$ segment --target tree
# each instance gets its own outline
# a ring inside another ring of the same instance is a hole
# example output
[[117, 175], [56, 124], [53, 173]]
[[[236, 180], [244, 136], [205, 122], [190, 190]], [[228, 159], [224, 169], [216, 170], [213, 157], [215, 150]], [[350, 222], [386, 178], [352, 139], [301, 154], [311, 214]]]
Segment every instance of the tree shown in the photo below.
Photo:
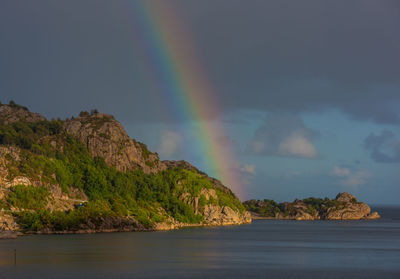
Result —
[[81, 111], [79, 115], [81, 117], [85, 117], [89, 116], [89, 113], [86, 111]]

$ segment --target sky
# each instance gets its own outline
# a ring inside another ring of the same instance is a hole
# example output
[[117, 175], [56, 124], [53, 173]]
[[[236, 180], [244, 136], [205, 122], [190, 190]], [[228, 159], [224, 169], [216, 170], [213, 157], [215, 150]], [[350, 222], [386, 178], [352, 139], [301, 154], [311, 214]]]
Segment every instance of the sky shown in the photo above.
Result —
[[[218, 110], [195, 120], [175, 116], [177, 108], [170, 105], [162, 83], [149, 69], [157, 69], [158, 65], [148, 57], [147, 30], [140, 21], [144, 1], [100, 0], [36, 1], [0, 0], [0, 100], [4, 103], [13, 100], [49, 118], [65, 118], [93, 108], [114, 115], [124, 126], [131, 137], [144, 142], [163, 159], [186, 160], [206, 171], [210, 167], [201, 159], [207, 155], [193, 143], [198, 135], [194, 129], [201, 122], [224, 127], [224, 133], [213, 140], [221, 148], [229, 147], [235, 158], [232, 170], [241, 176], [241, 199], [270, 199], [286, 201], [313, 196], [334, 198], [337, 193], [347, 191], [356, 195], [360, 200], [375, 204], [399, 204], [400, 184], [400, 1], [343, 0], [331, 1], [204, 0], [200, 1], [170, 0], [145, 0], [154, 7], [168, 7], [175, 15], [174, 21], [187, 31], [178, 43], [190, 45], [191, 52], [212, 88], [206, 101], [218, 104]], [[161, 34], [170, 24], [161, 18], [149, 17], [146, 24], [157, 24]]]

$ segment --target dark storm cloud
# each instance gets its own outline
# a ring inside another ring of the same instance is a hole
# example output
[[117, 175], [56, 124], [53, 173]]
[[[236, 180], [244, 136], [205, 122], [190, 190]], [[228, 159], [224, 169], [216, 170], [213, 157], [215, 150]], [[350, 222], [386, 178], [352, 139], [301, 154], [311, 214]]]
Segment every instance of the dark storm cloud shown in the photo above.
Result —
[[[215, 87], [223, 111], [245, 109], [298, 112], [323, 110], [329, 108], [339, 109], [359, 120], [372, 120], [379, 123], [400, 124], [398, 108], [400, 101], [400, 35], [400, 5], [398, 1], [315, 1], [213, 0], [193, 1], [175, 0], [170, 2], [173, 7], [180, 7], [181, 22], [189, 28], [201, 62]], [[164, 93], [154, 85], [158, 82], [150, 75], [139, 27], [136, 23], [129, 1], [26, 1], [10, 0], [0, 3], [0, 73], [2, 81], [0, 85], [0, 100], [4, 102], [13, 99], [51, 116], [64, 115], [71, 112], [96, 107], [107, 112], [116, 113], [123, 121], [164, 121], [159, 111], [168, 106], [162, 103]]]
[[372, 132], [364, 141], [364, 146], [367, 150], [371, 152], [371, 158], [375, 161], [379, 163], [400, 163], [400, 140], [396, 138], [396, 137], [392, 131], [383, 131], [381, 135], [376, 135]]
[[230, 5], [224, 5], [225, 1], [216, 1], [212, 8], [203, 6], [197, 2], [196, 33], [204, 58], [209, 57], [212, 62], [208, 68], [215, 82], [224, 96], [222, 100], [234, 107], [244, 107], [271, 110], [281, 110], [298, 111], [324, 109], [328, 107], [338, 108], [356, 118], [372, 120], [382, 123], [400, 123], [398, 109], [391, 104], [400, 104], [400, 71], [398, 65], [400, 61], [400, 36], [397, 35], [400, 29], [400, 3], [395, 1], [229, 1]]
[[51, 116], [69, 116], [83, 109], [97, 108], [103, 111], [118, 114], [119, 118], [129, 122], [131, 117], [141, 121], [149, 117], [143, 104], [149, 105], [149, 88], [146, 88], [144, 71], [135, 52], [128, 2], [99, 0], [93, 1], [17, 1], [3, 1], [0, 5], [0, 60], [0, 72], [2, 81], [0, 85], [0, 100], [6, 102], [11, 99]]

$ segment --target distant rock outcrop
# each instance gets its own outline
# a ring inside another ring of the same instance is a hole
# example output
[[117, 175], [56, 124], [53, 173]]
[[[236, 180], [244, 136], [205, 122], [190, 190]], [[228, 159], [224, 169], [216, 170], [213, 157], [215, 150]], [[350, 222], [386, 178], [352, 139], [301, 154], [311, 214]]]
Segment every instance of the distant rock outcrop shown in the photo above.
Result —
[[254, 218], [284, 219], [299, 220], [350, 220], [373, 219], [381, 218], [377, 212], [371, 212], [371, 208], [365, 203], [359, 202], [356, 197], [346, 192], [342, 193], [339, 193], [333, 201], [327, 198], [323, 199], [314, 198], [310, 198], [302, 200], [297, 199], [291, 203], [287, 202], [281, 203], [279, 204], [271, 200], [267, 200], [261, 201], [251, 200], [244, 202], [246, 209], [250, 211]]

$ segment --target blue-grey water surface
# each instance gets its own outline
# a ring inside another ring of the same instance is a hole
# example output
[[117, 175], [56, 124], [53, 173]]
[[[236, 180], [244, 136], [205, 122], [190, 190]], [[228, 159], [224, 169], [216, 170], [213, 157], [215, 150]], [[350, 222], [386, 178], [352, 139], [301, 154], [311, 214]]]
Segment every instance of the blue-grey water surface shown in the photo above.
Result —
[[[163, 232], [108, 233], [85, 235], [35, 235], [21, 237], [15, 240], [0, 240], [0, 278], [400, 278], [400, 207], [376, 208], [384, 218], [379, 220], [369, 221], [303, 221], [257, 220], [249, 225], [208, 228], [194, 228]], [[14, 248], [17, 252], [17, 260], [14, 266]]]

